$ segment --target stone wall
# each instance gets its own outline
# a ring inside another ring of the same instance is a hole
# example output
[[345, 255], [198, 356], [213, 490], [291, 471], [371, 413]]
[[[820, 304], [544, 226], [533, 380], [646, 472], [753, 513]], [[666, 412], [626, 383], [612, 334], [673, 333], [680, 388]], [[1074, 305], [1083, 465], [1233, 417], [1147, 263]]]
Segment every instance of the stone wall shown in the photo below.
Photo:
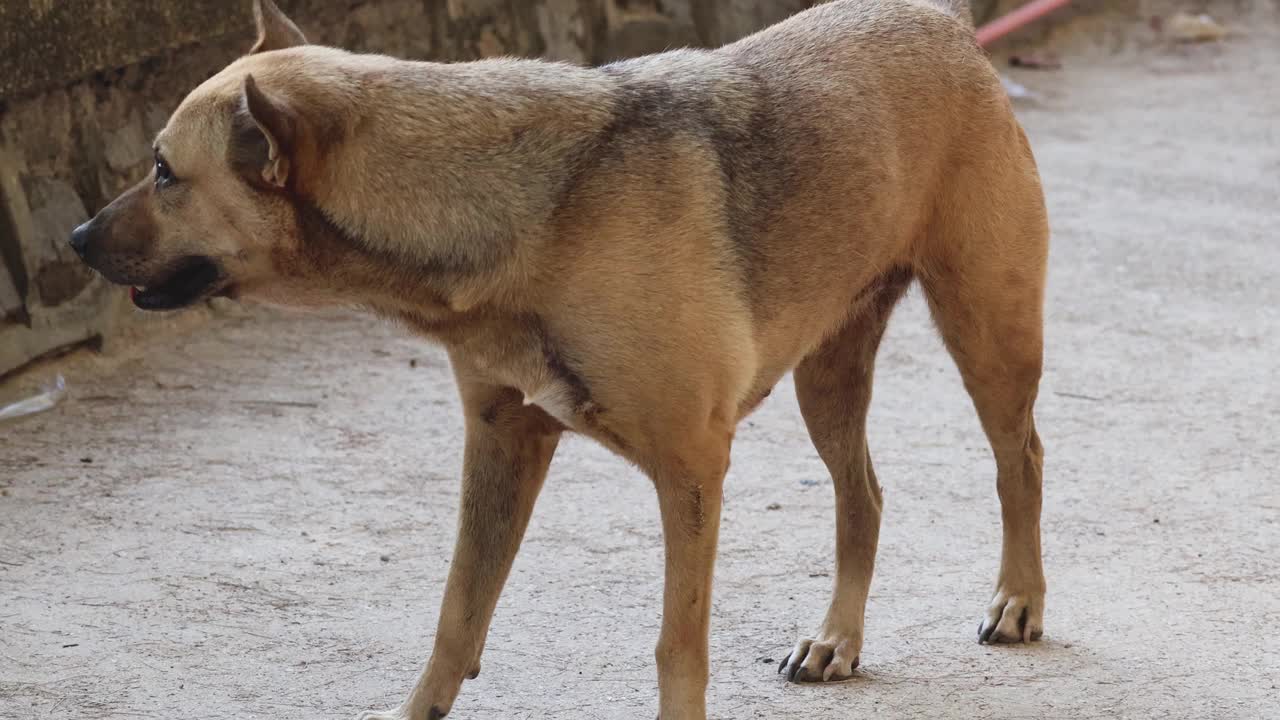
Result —
[[[6, 0], [0, 3], [0, 377], [39, 356], [80, 343], [99, 341], [130, 316], [122, 297], [81, 265], [65, 243], [70, 231], [149, 170], [149, 142], [187, 91], [246, 50], [253, 40], [250, 0], [134, 0], [106, 3], [96, 0]], [[811, 0], [278, 0], [313, 41], [408, 58], [455, 61], [501, 54], [545, 57], [592, 64], [677, 46], [722, 44], [812, 5]]]

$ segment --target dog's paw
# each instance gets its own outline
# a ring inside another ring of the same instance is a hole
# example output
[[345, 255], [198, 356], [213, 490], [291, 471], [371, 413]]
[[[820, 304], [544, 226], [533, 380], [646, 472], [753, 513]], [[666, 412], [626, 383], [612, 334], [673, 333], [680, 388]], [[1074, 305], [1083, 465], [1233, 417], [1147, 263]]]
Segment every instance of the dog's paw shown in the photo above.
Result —
[[996, 592], [978, 629], [979, 643], [1026, 643], [1039, 640], [1043, 633], [1044, 591], [1032, 592], [1010, 592], [1000, 587]]
[[798, 683], [809, 682], [832, 682], [850, 678], [860, 662], [860, 643], [849, 637], [823, 634], [820, 640], [802, 639], [779, 665], [778, 672], [785, 675], [787, 680]]

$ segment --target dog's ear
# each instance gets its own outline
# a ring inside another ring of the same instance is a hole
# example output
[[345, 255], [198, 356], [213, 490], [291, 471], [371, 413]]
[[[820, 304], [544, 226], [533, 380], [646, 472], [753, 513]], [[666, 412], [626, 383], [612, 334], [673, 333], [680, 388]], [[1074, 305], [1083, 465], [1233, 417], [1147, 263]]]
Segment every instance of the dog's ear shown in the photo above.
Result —
[[232, 164], [252, 181], [261, 182], [279, 189], [286, 187], [291, 169], [291, 154], [297, 135], [297, 119], [286, 104], [267, 95], [258, 85], [252, 75], [245, 75], [242, 92], [243, 111], [238, 115], [232, 143]]
[[305, 45], [307, 40], [296, 24], [289, 19], [272, 0], [254, 0], [254, 12], [257, 28], [258, 37], [249, 54], [253, 54]]

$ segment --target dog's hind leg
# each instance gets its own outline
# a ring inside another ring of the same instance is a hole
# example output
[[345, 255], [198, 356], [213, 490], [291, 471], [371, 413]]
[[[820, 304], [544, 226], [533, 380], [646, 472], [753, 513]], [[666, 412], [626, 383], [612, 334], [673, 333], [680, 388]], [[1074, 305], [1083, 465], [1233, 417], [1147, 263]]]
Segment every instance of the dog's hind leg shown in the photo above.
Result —
[[863, 307], [842, 329], [802, 361], [793, 374], [800, 407], [814, 445], [833, 477], [836, 499], [836, 568], [833, 599], [821, 628], [813, 638], [800, 640], [778, 669], [790, 679], [801, 683], [847, 679], [860, 662], [865, 610], [877, 548], [882, 502], [881, 491], [872, 466], [866, 442], [866, 418], [871, 398], [874, 358], [893, 308], [912, 280], [908, 269], [889, 270], [874, 281], [864, 296]]
[[947, 202], [942, 205], [937, 230], [920, 259], [917, 269], [936, 323], [968, 389], [995, 456], [1003, 526], [1002, 557], [994, 594], [978, 630], [981, 642], [1028, 642], [1042, 635], [1046, 585], [1042, 567], [1040, 537], [1043, 449], [1032, 417], [1042, 368], [1043, 306], [1048, 244], [1048, 230], [1043, 197], [1026, 139], [1016, 126], [985, 158], [954, 177]]
[[441, 609], [432, 657], [409, 698], [398, 710], [387, 713], [366, 713], [361, 720], [439, 720], [450, 711], [464, 678], [475, 678], [491, 617], [525, 531], [563, 427], [536, 406], [523, 405], [523, 395], [514, 389], [491, 386], [469, 376], [466, 367], [455, 358], [455, 367], [467, 420], [463, 485], [457, 542]]

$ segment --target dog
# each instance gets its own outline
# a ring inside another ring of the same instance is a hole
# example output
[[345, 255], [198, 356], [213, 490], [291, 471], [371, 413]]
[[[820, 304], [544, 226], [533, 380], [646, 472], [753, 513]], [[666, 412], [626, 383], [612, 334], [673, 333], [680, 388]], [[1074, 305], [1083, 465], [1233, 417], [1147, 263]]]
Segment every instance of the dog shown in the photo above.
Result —
[[945, 345], [957, 364], [994, 454], [1004, 533], [999, 574], [978, 629], [980, 642], [1030, 642], [1042, 634], [1045, 591], [1039, 536], [1043, 451], [1032, 417], [1041, 371], [1048, 221], [1034, 156], [990, 62], [976, 44], [964, 0], [835, 0], [718, 50], [678, 50], [594, 68], [532, 60], [494, 59], [452, 64], [411, 62], [311, 45], [271, 0], [257, 0], [257, 40], [250, 52], [193, 90], [156, 136], [154, 171], [75, 231], [69, 241], [82, 258], [146, 310], [175, 310], [214, 296], [258, 299], [289, 306], [350, 305], [399, 321], [446, 347], [467, 417], [459, 533], [430, 661], [408, 699], [395, 712], [364, 714], [366, 720], [439, 719], [452, 711], [463, 680], [477, 676], [490, 619], [562, 433], [585, 434], [645, 471], [656, 487], [665, 541], [663, 620], [656, 651], [661, 719], [705, 719], [709, 621], [723, 482], [736, 426], [791, 371], [806, 427], [834, 481], [837, 537], [833, 600], [816, 634], [799, 641], [778, 668], [792, 682], [848, 679], [858, 665], [883, 501], [865, 439], [875, 354], [895, 303], [918, 280]]

